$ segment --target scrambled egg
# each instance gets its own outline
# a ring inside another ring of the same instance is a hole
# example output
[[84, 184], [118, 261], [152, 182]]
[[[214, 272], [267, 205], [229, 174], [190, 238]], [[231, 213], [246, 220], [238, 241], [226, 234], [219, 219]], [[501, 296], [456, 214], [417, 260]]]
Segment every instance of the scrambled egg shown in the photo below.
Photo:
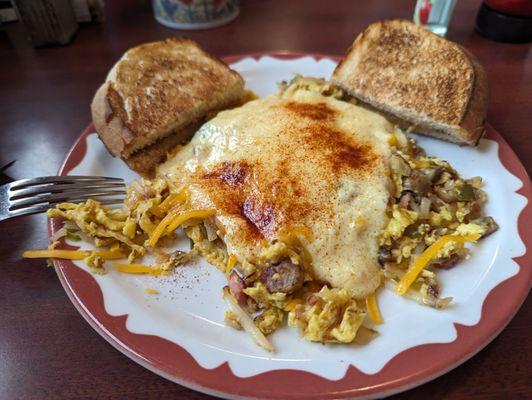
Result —
[[[358, 306], [356, 301], [347, 290], [322, 286], [320, 291], [314, 292], [316, 285], [310, 285], [296, 294], [288, 296], [284, 293], [270, 293], [262, 283], [256, 282], [254, 286], [243, 289], [245, 293], [258, 303], [260, 307], [266, 307], [266, 311], [255, 319], [256, 326], [265, 334], [269, 334], [283, 325], [285, 310], [288, 311], [288, 326], [298, 327], [301, 335], [307, 340], [325, 343], [351, 343], [355, 338], [359, 328], [364, 321], [366, 313]], [[304, 296], [307, 300], [301, 300]]]
[[395, 203], [392, 207], [392, 217], [389, 221], [387, 225], [380, 235], [381, 241], [384, 244], [391, 244], [391, 239], [399, 239], [403, 234], [406, 228], [412, 224], [417, 221], [418, 214], [414, 212], [403, 208], [399, 208]]
[[463, 223], [459, 225], [458, 225], [456, 229], [456, 233], [460, 235], [475, 234], [482, 236], [486, 233], [488, 227], [484, 225], [480, 225], [476, 223]]
[[[143, 247], [141, 242], [135, 242], [123, 233], [124, 227], [126, 227], [129, 218], [126, 212], [120, 209], [116, 209], [112, 210], [102, 206], [99, 202], [90, 199], [83, 203], [78, 204], [68, 203], [57, 204], [56, 208], [48, 210], [47, 215], [50, 218], [62, 218], [74, 222], [81, 230], [81, 231], [94, 238], [96, 246], [109, 245], [113, 242], [121, 242], [130, 248], [130, 261], [146, 253], [145, 247]], [[91, 260], [90, 266], [96, 266]]]
[[104, 264], [104, 259], [96, 254], [95, 252], [91, 252], [87, 257], [83, 259], [83, 262], [93, 269], [93, 272], [100, 274], [104, 274], [105, 273]]
[[358, 330], [365, 318], [366, 313], [358, 307], [356, 302], [347, 290], [335, 288], [330, 289], [324, 286], [320, 291], [312, 296], [310, 302], [308, 301], [304, 304], [297, 305], [294, 310], [289, 312], [288, 321], [289, 326], [298, 328], [302, 336], [311, 341], [326, 343], [350, 343], [354, 341]]
[[254, 319], [255, 325], [266, 335], [270, 334], [279, 328], [284, 325], [284, 313], [281, 309], [274, 307], [269, 307]]
[[185, 232], [193, 242], [194, 250], [198, 251], [209, 263], [215, 266], [222, 271], [225, 272], [227, 263], [229, 258], [226, 249], [222, 246], [217, 244], [212, 241], [209, 241], [205, 234], [203, 233], [201, 225], [197, 225], [185, 228]]
[[242, 330], [242, 327], [240, 323], [238, 318], [232, 311], [228, 310], [225, 314], [224, 319], [225, 324], [237, 330]]
[[270, 305], [281, 309], [285, 308], [287, 300], [287, 294], [278, 292], [270, 293], [264, 285], [260, 282], [256, 282], [254, 286], [249, 287], [243, 290], [245, 294], [246, 294], [252, 298], [260, 305]]

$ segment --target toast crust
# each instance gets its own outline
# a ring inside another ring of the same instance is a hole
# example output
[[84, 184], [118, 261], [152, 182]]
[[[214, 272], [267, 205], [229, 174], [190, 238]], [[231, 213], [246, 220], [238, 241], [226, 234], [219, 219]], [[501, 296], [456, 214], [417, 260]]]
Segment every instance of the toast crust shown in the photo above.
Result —
[[126, 142], [130, 141], [133, 134], [124, 126], [119, 118], [112, 114], [107, 98], [109, 83], [106, 82], [98, 89], [91, 104], [92, 121], [96, 131], [109, 152], [115, 156], [120, 157]]
[[486, 75], [482, 67], [475, 58], [460, 46], [450, 42], [408, 21], [400, 20], [389, 20], [371, 24], [355, 41], [333, 73], [332, 81], [352, 95], [375, 108], [400, 120], [403, 126], [414, 126], [419, 132], [458, 143], [476, 145], [484, 129], [483, 124], [487, 111], [489, 90]]
[[473, 145], [477, 145], [480, 139], [483, 135], [485, 131], [485, 125], [489, 104], [490, 91], [488, 78], [484, 69], [475, 56], [465, 49], [461, 49], [467, 54], [470, 59], [474, 69], [475, 79], [471, 97], [468, 106], [468, 108], [460, 125], [462, 136], [467, 143]]

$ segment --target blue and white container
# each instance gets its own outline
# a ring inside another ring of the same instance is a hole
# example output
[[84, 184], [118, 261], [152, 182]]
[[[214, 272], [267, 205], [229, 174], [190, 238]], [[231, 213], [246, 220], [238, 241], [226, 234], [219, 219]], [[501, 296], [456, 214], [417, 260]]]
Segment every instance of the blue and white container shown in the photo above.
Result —
[[193, 30], [214, 28], [229, 23], [238, 16], [239, 10], [238, 0], [152, 0], [152, 4], [155, 18], [161, 24], [171, 28], [186, 30]]

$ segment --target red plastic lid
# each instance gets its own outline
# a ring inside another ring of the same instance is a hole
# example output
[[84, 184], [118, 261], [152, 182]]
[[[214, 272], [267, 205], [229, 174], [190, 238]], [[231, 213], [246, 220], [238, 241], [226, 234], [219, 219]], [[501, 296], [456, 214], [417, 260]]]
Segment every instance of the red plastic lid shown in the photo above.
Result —
[[532, 17], [532, 0], [484, 0], [484, 4], [493, 10], [501, 12], [507, 14], [519, 16], [525, 16]]

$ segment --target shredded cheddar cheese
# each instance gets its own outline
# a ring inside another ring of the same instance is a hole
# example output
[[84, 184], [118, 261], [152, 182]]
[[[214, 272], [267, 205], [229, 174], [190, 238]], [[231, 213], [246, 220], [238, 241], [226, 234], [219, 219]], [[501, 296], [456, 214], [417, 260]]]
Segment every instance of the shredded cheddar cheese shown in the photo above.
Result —
[[231, 254], [228, 259], [226, 269], [226, 276], [228, 277], [233, 268], [234, 267], [238, 260], [236, 256], [232, 254]]
[[376, 297], [375, 293], [371, 294], [372, 295], [367, 296], [365, 300], [368, 313], [371, 320], [374, 324], [381, 324], [383, 321], [382, 317], [377, 304]]
[[155, 289], [149, 288], [145, 288], [145, 292], [151, 295], [155, 295], [160, 293]]
[[130, 274], [137, 274], [160, 275], [167, 275], [170, 273], [166, 270], [163, 270], [162, 268], [140, 264], [121, 264], [117, 263], [113, 265], [117, 271]]
[[179, 217], [179, 210], [175, 209], [172, 209], [160, 222], [152, 232], [149, 238], [146, 243], [146, 245], [154, 247], [160, 238], [164, 234], [166, 229], [170, 223], [178, 217]]
[[22, 256], [25, 258], [52, 258], [76, 260], [82, 260], [89, 256], [92, 253], [96, 253], [95, 254], [103, 259], [118, 259], [126, 257], [123, 253], [116, 249], [108, 250], [65, 250], [53, 249], [51, 250], [32, 250], [24, 251]]
[[215, 215], [216, 210], [212, 209], [213, 210], [197, 210], [191, 211], [175, 216], [167, 226], [166, 229], [166, 234], [170, 234], [182, 224], [187, 221], [191, 219], [198, 218], [206, 218]]
[[184, 203], [187, 199], [187, 193], [183, 190], [177, 193], [172, 193], [167, 196], [166, 199], [157, 206], [154, 211], [162, 213], [165, 213], [172, 208], [179, 204]]
[[462, 243], [469, 242], [475, 242], [479, 239], [480, 235], [476, 234], [468, 234], [470, 235], [459, 236], [449, 235], [443, 236], [426, 249], [411, 265], [408, 270], [402, 278], [396, 288], [396, 293], [403, 296], [421, 272], [445, 245], [449, 242], [453, 241]]

